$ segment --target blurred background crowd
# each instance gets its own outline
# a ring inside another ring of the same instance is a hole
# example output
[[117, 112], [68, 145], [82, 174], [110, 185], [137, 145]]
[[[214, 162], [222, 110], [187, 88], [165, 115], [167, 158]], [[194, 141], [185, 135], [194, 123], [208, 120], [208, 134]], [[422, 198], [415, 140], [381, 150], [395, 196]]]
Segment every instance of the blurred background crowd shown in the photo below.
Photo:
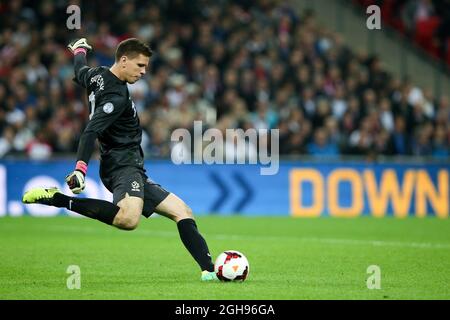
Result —
[[380, 6], [382, 18], [385, 22], [410, 39], [416, 44], [426, 50], [431, 57], [442, 60], [450, 66], [450, 0], [352, 0], [359, 4], [364, 8], [374, 4]]
[[[194, 119], [203, 121], [204, 129], [217, 128], [224, 131], [228, 128], [280, 129], [280, 155], [309, 155], [323, 157], [346, 155], [409, 155], [440, 158], [449, 157], [450, 127], [450, 108], [449, 91], [435, 97], [430, 88], [419, 88], [407, 78], [401, 79], [389, 74], [378, 57], [361, 52], [351, 52], [339, 34], [318, 25], [313, 12], [296, 12], [288, 2], [275, 0], [233, 1], [170, 0], [166, 1], [70, 1], [81, 7], [81, 30], [66, 29], [67, 1], [9, 1], [0, 3], [0, 158], [22, 154], [34, 159], [44, 159], [60, 154], [74, 154], [89, 113], [85, 91], [74, 83], [72, 57], [65, 45], [74, 38], [84, 36], [95, 49], [87, 56], [90, 66], [112, 65], [116, 45], [126, 38], [137, 37], [149, 43], [154, 52], [149, 70], [144, 79], [129, 86], [144, 132], [142, 146], [147, 157], [168, 157], [171, 153], [171, 133], [178, 128], [192, 129]], [[259, 146], [250, 146], [250, 152]]]

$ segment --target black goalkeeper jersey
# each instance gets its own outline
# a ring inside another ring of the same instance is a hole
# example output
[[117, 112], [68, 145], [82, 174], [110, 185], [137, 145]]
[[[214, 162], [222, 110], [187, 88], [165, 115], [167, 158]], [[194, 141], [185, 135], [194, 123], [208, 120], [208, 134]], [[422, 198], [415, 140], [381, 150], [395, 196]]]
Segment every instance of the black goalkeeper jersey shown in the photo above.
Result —
[[126, 82], [119, 79], [106, 67], [89, 68], [86, 64], [86, 60], [83, 54], [77, 54], [75, 58], [75, 82], [87, 89], [90, 113], [88, 123], [81, 137], [77, 155], [78, 160], [88, 163], [95, 145], [95, 139], [98, 139], [101, 153], [101, 165], [113, 170], [118, 167], [130, 165], [139, 167], [143, 167], [143, 153], [141, 147], [142, 131], [136, 109], [129, 93]]

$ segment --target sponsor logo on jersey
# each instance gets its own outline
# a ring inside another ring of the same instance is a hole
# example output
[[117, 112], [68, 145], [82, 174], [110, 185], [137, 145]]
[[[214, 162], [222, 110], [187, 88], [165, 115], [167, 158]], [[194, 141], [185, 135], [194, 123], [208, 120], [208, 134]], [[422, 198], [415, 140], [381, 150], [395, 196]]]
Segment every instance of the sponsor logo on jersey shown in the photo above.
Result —
[[99, 89], [99, 91], [104, 90], [104, 80], [102, 76], [100, 75], [96, 75], [90, 79], [90, 84], [96, 82], [96, 84]]

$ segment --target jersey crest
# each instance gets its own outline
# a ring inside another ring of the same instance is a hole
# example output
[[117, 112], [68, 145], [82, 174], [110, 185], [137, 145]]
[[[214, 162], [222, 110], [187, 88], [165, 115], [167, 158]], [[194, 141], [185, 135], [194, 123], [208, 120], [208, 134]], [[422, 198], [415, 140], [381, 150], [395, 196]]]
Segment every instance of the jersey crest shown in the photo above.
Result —
[[110, 102], [106, 102], [108, 103], [105, 103], [103, 107], [103, 111], [108, 114], [112, 113], [114, 110], [114, 105]]

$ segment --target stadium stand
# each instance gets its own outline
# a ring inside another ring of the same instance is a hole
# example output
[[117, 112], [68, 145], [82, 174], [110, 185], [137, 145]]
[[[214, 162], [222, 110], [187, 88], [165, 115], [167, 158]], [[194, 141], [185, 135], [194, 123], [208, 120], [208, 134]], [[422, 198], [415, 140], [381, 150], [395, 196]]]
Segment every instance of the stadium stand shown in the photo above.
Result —
[[[313, 12], [298, 13], [285, 2], [260, 0], [250, 7], [247, 1], [111, 1], [100, 1], [103, 10], [92, 10], [92, 1], [82, 1], [82, 29], [68, 32], [66, 28], [66, 7], [55, 1], [24, 1], [2, 2], [0, 8], [0, 157], [24, 155], [33, 159], [46, 159], [56, 155], [75, 152], [79, 136], [87, 122], [88, 109], [84, 92], [72, 82], [73, 72], [72, 61], [65, 45], [73, 38], [85, 35], [95, 48], [88, 58], [91, 66], [112, 64], [115, 45], [125, 38], [138, 37], [149, 42], [155, 52], [147, 78], [129, 87], [145, 132], [142, 145], [147, 155], [154, 157], [169, 157], [171, 148], [170, 135], [175, 128], [192, 128], [193, 120], [202, 120], [207, 128], [280, 129], [280, 154], [287, 155], [337, 156], [342, 155], [407, 155], [442, 158], [449, 157], [450, 127], [450, 100], [447, 92], [437, 98], [429, 88], [418, 88], [408, 79], [399, 79], [386, 72], [379, 57], [351, 52], [340, 35], [317, 24]], [[443, 19], [433, 16], [416, 24], [414, 34], [415, 40], [442, 57], [442, 42], [437, 48], [429, 34], [437, 35]], [[395, 1], [383, 1], [383, 16], [405, 32], [411, 32], [405, 23], [399, 23]], [[445, 55], [450, 62], [450, 50]]]
[[386, 23], [393, 27], [399, 32], [407, 36], [411, 39], [419, 46], [426, 50], [432, 57], [444, 60], [450, 67], [450, 1], [446, 0], [354, 0], [354, 2], [364, 7], [375, 4], [380, 6], [382, 18]]

